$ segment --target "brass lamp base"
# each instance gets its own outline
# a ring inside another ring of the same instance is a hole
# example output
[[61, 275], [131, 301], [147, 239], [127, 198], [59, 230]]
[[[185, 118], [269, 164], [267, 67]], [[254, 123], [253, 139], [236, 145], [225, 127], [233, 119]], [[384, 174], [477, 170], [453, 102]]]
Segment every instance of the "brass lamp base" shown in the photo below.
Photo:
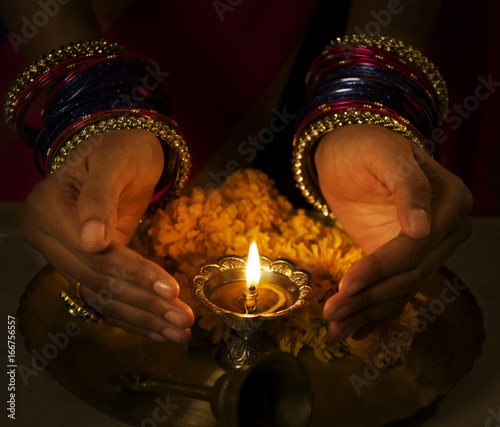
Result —
[[265, 337], [260, 334], [256, 334], [248, 337], [242, 337], [231, 334], [230, 339], [226, 341], [226, 345], [221, 347], [217, 353], [216, 352], [215, 360], [219, 366], [226, 370], [228, 370], [252, 364], [261, 354], [265, 354], [273, 349], [271, 342]]
[[[232, 330], [231, 340], [218, 354], [216, 358], [217, 363], [225, 369], [229, 369], [250, 364], [259, 356], [271, 348], [270, 343], [261, 336], [260, 331], [265, 330], [297, 310], [307, 305], [313, 291], [308, 285], [310, 277], [308, 272], [296, 269], [295, 264], [288, 260], [282, 259], [272, 260], [264, 256], [260, 256], [261, 276], [261, 281], [275, 288], [289, 304], [276, 311], [270, 311], [248, 314], [244, 312], [239, 312], [236, 303], [231, 306], [228, 302], [226, 307], [222, 307], [214, 302], [214, 294], [228, 295], [233, 284], [245, 281], [246, 271], [246, 262], [244, 258], [236, 256], [225, 256], [215, 262], [199, 267], [199, 274], [193, 278], [192, 293], [193, 297], [204, 304], [220, 317]], [[259, 305], [266, 302], [259, 300]]]

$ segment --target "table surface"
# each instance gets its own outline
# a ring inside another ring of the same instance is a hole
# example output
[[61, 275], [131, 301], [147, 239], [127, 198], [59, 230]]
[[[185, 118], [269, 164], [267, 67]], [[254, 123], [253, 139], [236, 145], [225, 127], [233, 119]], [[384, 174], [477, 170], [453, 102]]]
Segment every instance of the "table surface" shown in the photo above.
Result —
[[[424, 427], [470, 427], [475, 426], [500, 427], [500, 348], [499, 330], [500, 322], [500, 217], [473, 217], [474, 231], [472, 237], [456, 251], [445, 265], [455, 273], [469, 286], [483, 312], [486, 337], [481, 356], [477, 359], [472, 373], [465, 377], [448, 396], [415, 419], [404, 422], [403, 426]], [[122, 427], [126, 425], [99, 412], [78, 399], [66, 390], [46, 372], [42, 371], [30, 377], [27, 385], [18, 374], [16, 381], [16, 419], [9, 424], [1, 425], [65, 427], [69, 425], [76, 427], [100, 426], [113, 427]], [[46, 262], [41, 255], [22, 240], [18, 228], [24, 209], [21, 203], [0, 202], [0, 301], [2, 316], [5, 322], [4, 340], [7, 334], [7, 315], [15, 316], [18, 306], [18, 301], [28, 283]], [[31, 366], [32, 355], [25, 349], [23, 337], [17, 331], [16, 338], [16, 363]], [[7, 396], [8, 376], [3, 375], [2, 396]], [[2, 359], [8, 364], [6, 346]]]

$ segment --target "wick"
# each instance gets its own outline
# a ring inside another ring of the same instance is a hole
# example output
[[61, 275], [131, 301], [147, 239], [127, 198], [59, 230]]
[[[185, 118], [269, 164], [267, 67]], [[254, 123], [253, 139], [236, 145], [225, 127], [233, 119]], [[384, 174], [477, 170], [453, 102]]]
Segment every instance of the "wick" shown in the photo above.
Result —
[[253, 313], [256, 311], [256, 302], [257, 304], [258, 293], [255, 285], [251, 285], [250, 287], [249, 285], [248, 291], [243, 292], [244, 303], [245, 307], [246, 314]]

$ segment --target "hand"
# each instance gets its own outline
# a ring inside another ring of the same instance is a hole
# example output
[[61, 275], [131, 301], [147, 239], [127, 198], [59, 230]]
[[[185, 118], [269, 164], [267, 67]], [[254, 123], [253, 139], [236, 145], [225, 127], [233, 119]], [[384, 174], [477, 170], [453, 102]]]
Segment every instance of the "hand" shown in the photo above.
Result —
[[472, 197], [463, 182], [402, 136], [380, 126], [359, 124], [338, 129], [325, 135], [318, 144], [315, 159], [321, 191], [331, 209], [346, 231], [363, 249], [367, 256], [351, 267], [339, 284], [339, 291], [325, 303], [324, 317], [330, 321], [329, 334], [333, 341], [344, 340], [355, 331], [353, 338], [361, 339], [391, 319], [401, 314], [408, 300], [418, 292], [422, 284], [470, 235], [472, 228], [467, 215], [472, 205]]
[[156, 264], [143, 258], [125, 246], [129, 241], [147, 207], [163, 168], [163, 153], [158, 139], [146, 130], [118, 130], [96, 136], [88, 140], [70, 154], [59, 170], [37, 185], [27, 199], [27, 219], [21, 231], [25, 240], [40, 251], [50, 264], [54, 265], [71, 284], [81, 282], [80, 293], [85, 301], [97, 310], [106, 322], [160, 342], [172, 341], [185, 344], [190, 338], [190, 327], [195, 319], [191, 309], [178, 299], [179, 287], [175, 279]]

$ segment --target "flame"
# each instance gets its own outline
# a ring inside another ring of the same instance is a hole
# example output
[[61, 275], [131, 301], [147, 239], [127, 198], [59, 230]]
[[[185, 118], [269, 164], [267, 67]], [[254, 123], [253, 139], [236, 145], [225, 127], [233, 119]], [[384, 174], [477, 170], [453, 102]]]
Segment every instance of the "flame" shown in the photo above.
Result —
[[247, 264], [246, 277], [247, 285], [248, 289], [253, 291], [257, 286], [259, 282], [260, 278], [260, 260], [256, 242], [253, 242], [250, 247]]

